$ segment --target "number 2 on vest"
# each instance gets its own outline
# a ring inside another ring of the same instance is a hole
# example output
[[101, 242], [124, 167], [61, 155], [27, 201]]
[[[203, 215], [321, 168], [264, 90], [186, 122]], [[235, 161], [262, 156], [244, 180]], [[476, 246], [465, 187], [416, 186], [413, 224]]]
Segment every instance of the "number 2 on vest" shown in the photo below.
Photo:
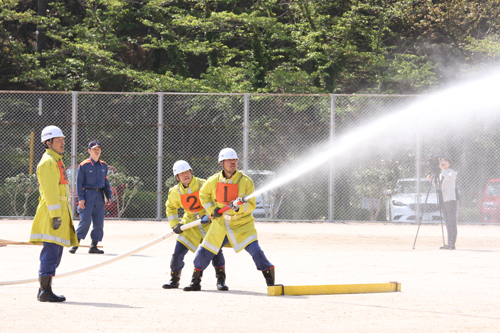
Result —
[[189, 204], [192, 200], [193, 202], [189, 208], [190, 211], [196, 211], [200, 209], [202, 207], [198, 205], [197, 206], [198, 201], [196, 196], [192, 195], [187, 197], [186, 201], [187, 201]]

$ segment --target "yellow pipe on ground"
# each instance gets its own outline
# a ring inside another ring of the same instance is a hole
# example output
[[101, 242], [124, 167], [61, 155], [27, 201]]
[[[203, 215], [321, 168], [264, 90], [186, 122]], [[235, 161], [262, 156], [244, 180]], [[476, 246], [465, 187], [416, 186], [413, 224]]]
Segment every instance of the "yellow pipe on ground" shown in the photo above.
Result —
[[330, 285], [316, 285], [294, 286], [289, 286], [277, 285], [268, 287], [268, 296], [293, 295], [314, 295], [337, 294], [371, 293], [390, 292], [394, 292], [401, 291], [401, 283], [395, 282], [390, 282], [388, 283], [356, 284]]

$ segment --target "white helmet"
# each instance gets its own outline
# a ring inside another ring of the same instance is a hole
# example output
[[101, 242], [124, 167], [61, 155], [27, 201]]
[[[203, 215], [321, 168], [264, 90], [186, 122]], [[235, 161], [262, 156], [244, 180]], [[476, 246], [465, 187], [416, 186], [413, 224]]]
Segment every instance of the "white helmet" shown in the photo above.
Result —
[[220, 151], [218, 161], [220, 162], [227, 159], [239, 159], [235, 150], [231, 148], [225, 148]]
[[65, 137], [62, 132], [60, 128], [56, 126], [50, 125], [52, 126], [48, 126], [43, 129], [41, 135], [41, 142], [44, 143], [44, 142], [53, 138], [60, 137]]
[[189, 163], [183, 160], [178, 160], [180, 161], [176, 161], [173, 166], [173, 172], [174, 176], [185, 171], [190, 170], [192, 169], [189, 164]]

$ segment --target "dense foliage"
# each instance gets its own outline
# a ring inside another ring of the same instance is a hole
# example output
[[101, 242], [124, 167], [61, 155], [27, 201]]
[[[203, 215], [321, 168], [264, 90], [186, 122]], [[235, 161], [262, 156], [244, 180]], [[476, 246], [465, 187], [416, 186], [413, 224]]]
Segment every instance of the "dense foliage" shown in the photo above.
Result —
[[[47, 90], [110, 91], [237, 92], [308, 93], [421, 93], [464, 75], [500, 56], [500, 6], [498, 0], [465, 1], [461, 0], [313, 0], [305, 1], [283, 0], [187, 0], [56, 0], [49, 2], [46, 17], [37, 17], [37, 0], [0, 0], [0, 90], [32, 90], [36, 80], [44, 83]], [[37, 24], [46, 30], [47, 48], [42, 55], [36, 53]], [[40, 55], [46, 60], [46, 67], [41, 66]]]

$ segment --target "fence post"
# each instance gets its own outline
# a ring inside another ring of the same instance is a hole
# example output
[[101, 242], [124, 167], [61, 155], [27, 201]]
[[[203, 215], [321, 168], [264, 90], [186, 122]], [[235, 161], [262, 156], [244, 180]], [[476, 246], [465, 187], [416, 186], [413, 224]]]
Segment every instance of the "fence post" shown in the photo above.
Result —
[[158, 158], [157, 185], [157, 220], [160, 221], [162, 220], [162, 174], [163, 152], [163, 130], [164, 126], [163, 119], [163, 109], [164, 95], [161, 91], [158, 94], [158, 155], [157, 160]]
[[78, 91], [72, 91], [72, 131], [71, 136], [72, 134], [71, 149], [71, 189], [70, 194], [71, 192], [71, 198], [72, 216], [74, 217], [76, 213], [76, 198], [75, 200], [76, 192], [76, 175], [77, 155], [77, 139], [78, 131], [77, 120], [78, 108], [77, 101]]
[[416, 124], [416, 176], [417, 180], [416, 183], [416, 201], [415, 218], [415, 222], [418, 222], [419, 216], [420, 218], [421, 204], [420, 196], [421, 190], [421, 184], [420, 180], [421, 176], [421, 130], [420, 121], [417, 117]]
[[243, 168], [245, 174], [247, 173], [248, 169], [248, 154], [249, 122], [249, 98], [250, 94], [245, 92], [244, 97], [244, 109], [243, 140], [243, 155], [244, 159]]
[[[330, 160], [329, 175], [329, 201], [328, 205], [329, 213], [329, 221], [334, 222], [334, 184], [335, 186], [334, 179], [334, 168], [333, 159]], [[334, 138], [335, 132], [335, 95], [331, 93], [330, 98], [330, 106], [331, 110], [330, 123], [330, 149], [333, 149]]]

